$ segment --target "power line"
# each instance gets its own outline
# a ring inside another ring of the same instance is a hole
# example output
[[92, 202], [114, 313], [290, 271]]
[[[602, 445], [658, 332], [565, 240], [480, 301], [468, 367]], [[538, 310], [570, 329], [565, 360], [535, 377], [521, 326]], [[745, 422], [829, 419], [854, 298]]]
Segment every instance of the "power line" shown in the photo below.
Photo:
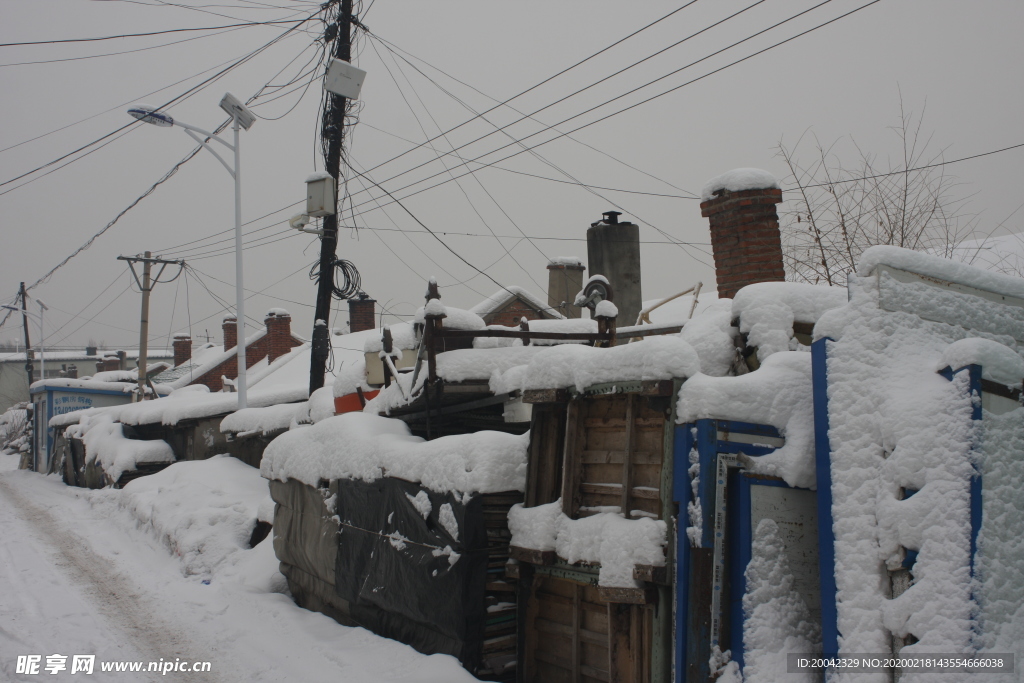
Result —
[[[1019, 148], [1024, 147], [1024, 143], [1021, 143], [999, 149], [951, 160], [885, 173], [847, 179], [838, 180], [826, 183], [798, 186], [806, 188], [824, 187], [858, 181], [885, 177], [896, 175], [948, 165], [991, 155]], [[799, 187], [792, 187], [785, 190], [795, 190]]]
[[247, 22], [236, 24], [211, 27], [204, 27], [169, 29], [158, 31], [99, 37], [20, 42], [12, 43], [0, 43], [0, 47], [5, 47], [69, 43], [92, 42], [124, 38], [139, 37], [185, 32], [218, 30], [253, 26], [287, 24], [291, 21], [279, 20], [278, 21], [256, 22]]

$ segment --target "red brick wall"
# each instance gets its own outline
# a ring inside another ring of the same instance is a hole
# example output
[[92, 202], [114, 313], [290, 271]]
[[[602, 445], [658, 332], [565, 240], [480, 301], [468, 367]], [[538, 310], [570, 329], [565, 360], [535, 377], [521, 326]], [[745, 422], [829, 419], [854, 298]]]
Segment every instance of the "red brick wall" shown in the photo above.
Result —
[[770, 281], [783, 281], [785, 277], [778, 219], [775, 204], [782, 202], [781, 189], [753, 189], [723, 194], [700, 204], [702, 216], [709, 218], [719, 298], [732, 298], [739, 289], [749, 284]]
[[190, 337], [175, 337], [173, 342], [174, 366], [176, 367], [191, 359], [191, 351], [192, 341]]
[[349, 310], [350, 332], [357, 332], [376, 328], [375, 315], [375, 300], [371, 299], [350, 299], [348, 302]]
[[[286, 315], [270, 315], [265, 320], [268, 333], [246, 347], [246, 368], [250, 368], [265, 358], [272, 362], [302, 343], [291, 336], [290, 329], [291, 317]], [[223, 387], [222, 377], [233, 379], [237, 378], [237, 355], [232, 354], [229, 358], [197, 379], [193, 380], [192, 384], [204, 384], [213, 392], [221, 391]], [[232, 320], [231, 328], [237, 336], [237, 328]], [[225, 322], [224, 331], [228, 332], [229, 326]]]
[[237, 320], [232, 317], [225, 319], [222, 324], [224, 347], [226, 349], [237, 347]]

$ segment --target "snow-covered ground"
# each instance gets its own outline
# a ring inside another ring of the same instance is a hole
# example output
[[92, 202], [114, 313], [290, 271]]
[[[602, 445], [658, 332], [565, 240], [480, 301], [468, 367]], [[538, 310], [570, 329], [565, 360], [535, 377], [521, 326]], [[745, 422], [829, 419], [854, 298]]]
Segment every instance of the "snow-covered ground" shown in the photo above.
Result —
[[[257, 476], [224, 478], [225, 473], [243, 465], [228, 458], [178, 463], [159, 475], [141, 479], [122, 490], [89, 490], [67, 487], [56, 477], [15, 470], [18, 456], [0, 456], [0, 681], [105, 680], [276, 681], [474, 681], [454, 658], [442, 655], [426, 656], [363, 629], [345, 627], [324, 616], [297, 607], [287, 595], [274, 557], [270, 538], [249, 550], [243, 520], [254, 520], [267, 482]], [[210, 673], [101, 673], [101, 662], [124, 661], [210, 661]], [[72, 654], [96, 654], [93, 676], [70, 673]], [[42, 655], [39, 675], [16, 674], [17, 655]], [[52, 676], [45, 669], [48, 655], [67, 655], [67, 669]], [[221, 520], [221, 529], [210, 529], [213, 519]], [[239, 496], [238, 487], [253, 489]]]

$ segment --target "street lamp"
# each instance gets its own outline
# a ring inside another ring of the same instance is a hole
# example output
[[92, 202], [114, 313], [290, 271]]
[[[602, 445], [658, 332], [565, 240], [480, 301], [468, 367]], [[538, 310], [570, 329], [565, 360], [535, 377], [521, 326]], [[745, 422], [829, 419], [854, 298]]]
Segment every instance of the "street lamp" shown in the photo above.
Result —
[[[218, 105], [233, 118], [234, 140], [232, 144], [212, 133], [179, 121], [149, 105], [137, 104], [128, 110], [128, 114], [141, 121], [163, 127], [177, 126], [183, 128], [187, 134], [216, 157], [234, 179], [236, 272], [236, 313], [238, 330], [237, 353], [238, 373], [236, 383], [239, 410], [246, 407], [246, 365], [244, 300], [241, 217], [240, 141], [239, 128], [249, 129], [256, 120], [255, 115], [240, 101], [230, 93], [226, 93]], [[234, 152], [234, 166], [229, 165], [203, 138], [213, 139]]]
[[[5, 309], [19, 313], [29, 318], [33, 318], [38, 321], [40, 330], [40, 381], [45, 380], [44, 325], [44, 313], [48, 308], [43, 301], [37, 298], [36, 301], [40, 309], [38, 315], [12, 305], [4, 305], [0, 306]], [[34, 451], [35, 462], [33, 462], [33, 470], [38, 471], [39, 448], [35, 448]], [[42, 443], [46, 443], [45, 430]], [[26, 349], [26, 362], [27, 364], [28, 349]], [[39, 444], [38, 436], [34, 440]], [[30, 384], [29, 390], [31, 398]]]

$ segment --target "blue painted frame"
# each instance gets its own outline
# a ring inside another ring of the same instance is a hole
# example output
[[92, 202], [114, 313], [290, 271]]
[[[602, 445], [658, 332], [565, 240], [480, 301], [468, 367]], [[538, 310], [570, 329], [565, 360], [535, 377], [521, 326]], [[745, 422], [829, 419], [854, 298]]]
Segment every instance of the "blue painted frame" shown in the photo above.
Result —
[[680, 623], [688, 613], [690, 564], [690, 548], [686, 530], [688, 526], [688, 512], [687, 508], [691, 495], [688, 471], [690, 466], [689, 455], [695, 442], [689, 425], [677, 425], [674, 430], [673, 457], [673, 499], [679, 506], [676, 527], [676, 575], [675, 579], [676, 601], [675, 647], [676, 679], [678, 683], [683, 683], [686, 670], [686, 630]]
[[[32, 396], [42, 393], [46, 393], [46, 413], [45, 418], [46, 446], [44, 474], [49, 468], [50, 462], [50, 455], [53, 451], [54, 435], [53, 430], [47, 425], [54, 415], [54, 392], [81, 394], [92, 394], [116, 396], [124, 396], [126, 392], [108, 390], [72, 387], [45, 386], [35, 391], [30, 391], [30, 401]], [[40, 454], [36, 451], [35, 456], [36, 471], [38, 471], [38, 462]], [[37, 451], [37, 440], [33, 439], [33, 450]]]
[[819, 576], [821, 595], [821, 619], [823, 656], [837, 656], [839, 636], [837, 606], [837, 588], [835, 578], [835, 541], [832, 510], [831, 448], [829, 438], [827, 355], [827, 343], [835, 341], [825, 336], [811, 344], [812, 364], [812, 396], [814, 415], [816, 480], [818, 505], [819, 561]]

